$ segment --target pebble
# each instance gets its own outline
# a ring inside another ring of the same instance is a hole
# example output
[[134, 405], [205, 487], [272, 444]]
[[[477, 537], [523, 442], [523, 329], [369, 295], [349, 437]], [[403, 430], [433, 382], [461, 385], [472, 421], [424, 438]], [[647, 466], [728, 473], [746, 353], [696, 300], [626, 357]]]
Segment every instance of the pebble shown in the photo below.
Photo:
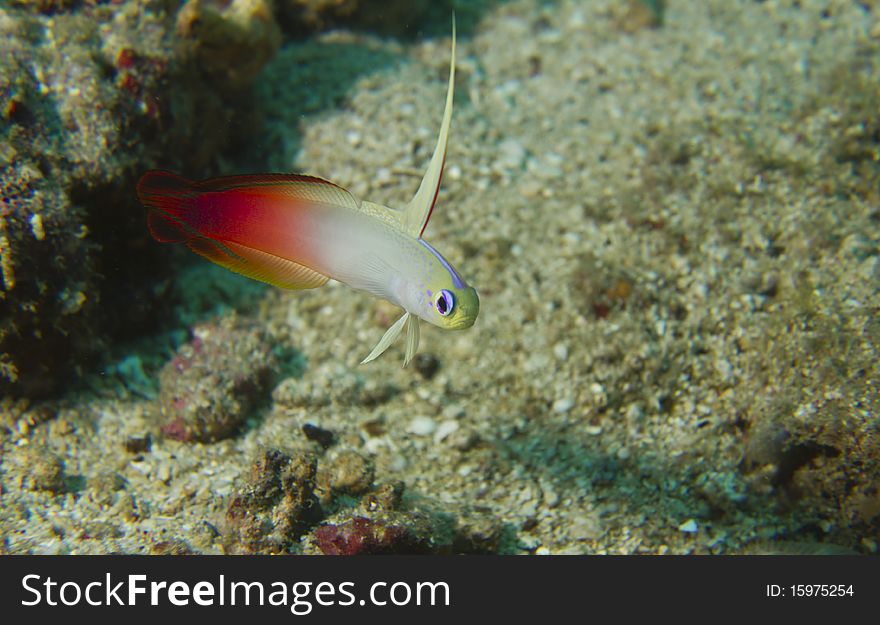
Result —
[[35, 491], [49, 491], [57, 494], [62, 492], [64, 488], [64, 462], [58, 455], [42, 446], [34, 446], [27, 449], [23, 454], [22, 462], [24, 466], [25, 485]]
[[[424, 380], [431, 380], [436, 374], [440, 367], [440, 361], [436, 356], [430, 353], [422, 353], [416, 355], [413, 362], [415, 369]], [[427, 392], [429, 389], [423, 389]]]
[[330, 430], [325, 429], [310, 423], [305, 423], [301, 428], [306, 438], [317, 443], [322, 447], [326, 449], [330, 447], [335, 441], [335, 434]]
[[393, 181], [393, 177], [390, 168], [384, 167], [377, 169], [374, 182], [379, 185], [385, 185], [389, 184]]
[[553, 352], [555, 357], [560, 361], [567, 361], [569, 352], [566, 345], [562, 343], [557, 343], [553, 348]]
[[521, 547], [527, 550], [534, 550], [541, 547], [540, 538], [533, 536], [524, 536], [518, 539]]
[[452, 419], [459, 418], [465, 415], [465, 411], [462, 405], [457, 403], [453, 403], [445, 405], [442, 411], [442, 416], [446, 419]]
[[563, 414], [568, 412], [574, 407], [575, 403], [573, 399], [567, 397], [558, 399], [553, 403], [553, 411], [558, 414]]
[[440, 443], [459, 429], [459, 425], [457, 421], [453, 420], [448, 420], [442, 422], [436, 429], [434, 433], [434, 443]]
[[510, 138], [501, 142], [498, 147], [498, 158], [496, 162], [498, 167], [502, 169], [513, 170], [521, 170], [526, 157], [526, 150], [518, 140]]
[[419, 416], [414, 418], [413, 418], [408, 427], [408, 432], [409, 432], [418, 436], [431, 436], [437, 429], [437, 424], [432, 418], [425, 416]]
[[394, 454], [391, 458], [389, 462], [389, 469], [393, 472], [402, 472], [407, 468], [408, 464], [406, 459], [403, 455], [399, 454]]
[[540, 483], [544, 504], [552, 509], [559, 504], [560, 498], [558, 494], [548, 482], [544, 481]]
[[361, 143], [362, 138], [360, 133], [354, 130], [352, 130], [346, 133], [346, 139], [351, 146], [356, 147]]
[[45, 233], [44, 229], [41, 214], [35, 213], [30, 217], [30, 222], [32, 233], [36, 240], [41, 241], [45, 240]]
[[372, 485], [375, 475], [374, 466], [371, 462], [356, 452], [349, 451], [341, 453], [333, 462], [331, 469], [331, 484], [333, 489], [353, 495], [359, 495], [368, 491]]
[[157, 473], [157, 477], [162, 483], [168, 484], [171, 480], [172, 476], [172, 472], [170, 463], [162, 463], [159, 467]]
[[678, 529], [683, 532], [688, 533], [696, 533], [698, 530], [698, 525], [694, 519], [690, 519], [679, 525]]

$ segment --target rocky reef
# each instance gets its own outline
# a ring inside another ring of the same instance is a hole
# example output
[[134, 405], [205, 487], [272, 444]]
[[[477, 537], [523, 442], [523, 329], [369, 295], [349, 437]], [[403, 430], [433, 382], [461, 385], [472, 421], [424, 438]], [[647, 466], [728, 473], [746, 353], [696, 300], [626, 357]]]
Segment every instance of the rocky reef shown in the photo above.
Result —
[[163, 293], [155, 284], [171, 270], [148, 238], [133, 190], [138, 176], [149, 167], [176, 169], [197, 177], [217, 170], [216, 159], [253, 128], [251, 84], [282, 44], [282, 29], [299, 35], [339, 24], [407, 24], [425, 9], [424, 3], [390, 2], [399, 21], [373, 20], [378, 3], [251, 0], [190, 0], [180, 3], [157, 0], [127, 0], [108, 4], [75, 0], [16, 0], [0, 10], [0, 163], [0, 391], [35, 397], [53, 394], [82, 372], [93, 369], [113, 342], [149, 331], [159, 320], [154, 312]]
[[0, 385], [4, 392], [35, 396], [51, 394], [77, 373], [89, 367], [116, 337], [150, 327], [152, 298], [145, 283], [156, 276], [159, 262], [146, 242], [142, 218], [132, 193], [134, 180], [144, 168], [157, 165], [202, 170], [226, 140], [223, 121], [232, 113], [215, 88], [197, 80], [184, 92], [179, 87], [196, 73], [178, 58], [172, 18], [159, 2], [130, 1], [121, 5], [83, 5], [78, 11], [66, 11], [70, 3], [28, 4], [22, 9], [0, 8], [0, 146], [2, 202], [0, 217], [0, 265], [3, 271], [0, 298]]
[[415, 554], [424, 553], [496, 553], [501, 547], [502, 525], [484, 514], [455, 516], [403, 497], [405, 489], [402, 481], [373, 485], [373, 468], [364, 457], [353, 451], [317, 456], [310, 452], [289, 452], [278, 449], [268, 449], [260, 452], [247, 472], [241, 475], [227, 508], [225, 540], [227, 550], [238, 553], [303, 553], [333, 555]]

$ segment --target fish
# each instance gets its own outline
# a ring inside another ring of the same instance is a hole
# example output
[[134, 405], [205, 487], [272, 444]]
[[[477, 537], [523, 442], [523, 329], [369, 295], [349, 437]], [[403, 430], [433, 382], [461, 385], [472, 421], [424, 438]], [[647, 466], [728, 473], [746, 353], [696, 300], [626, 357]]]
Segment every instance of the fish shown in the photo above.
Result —
[[318, 289], [332, 279], [403, 308], [403, 315], [390, 326], [361, 364], [376, 360], [406, 330], [404, 367], [414, 358], [420, 342], [420, 320], [450, 331], [471, 328], [480, 312], [480, 301], [477, 293], [445, 257], [422, 237], [436, 205], [443, 174], [453, 106], [455, 70], [455, 21], [453, 16], [450, 67], [444, 114], [433, 154], [415, 195], [402, 210], [362, 200], [334, 182], [315, 176], [290, 173], [244, 174], [193, 181], [166, 170], [146, 171], [137, 184], [137, 196], [147, 212], [147, 226], [154, 239], [161, 243], [182, 243], [195, 253], [234, 272], [284, 289]]

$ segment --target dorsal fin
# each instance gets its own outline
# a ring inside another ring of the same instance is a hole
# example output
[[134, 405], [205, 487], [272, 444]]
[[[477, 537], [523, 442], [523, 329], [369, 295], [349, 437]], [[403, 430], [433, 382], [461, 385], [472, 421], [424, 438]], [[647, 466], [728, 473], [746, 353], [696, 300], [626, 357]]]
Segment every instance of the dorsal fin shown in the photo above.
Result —
[[213, 178], [195, 183], [196, 189], [201, 192], [223, 192], [239, 190], [254, 193], [266, 192], [266, 194], [293, 197], [311, 202], [342, 206], [356, 209], [360, 207], [361, 202], [347, 190], [329, 181], [319, 177], [299, 174], [248, 174]]
[[405, 224], [405, 213], [401, 210], [389, 207], [364, 200], [360, 205], [360, 212], [379, 220], [400, 231], [407, 232]]
[[452, 114], [453, 104], [455, 69], [455, 49], [456, 37], [455, 20], [453, 14], [452, 43], [451, 62], [444, 115], [440, 131], [433, 155], [428, 167], [417, 191], [405, 210], [404, 218], [406, 231], [417, 238], [421, 238], [432, 212], [436, 202], [445, 162], [447, 143]]

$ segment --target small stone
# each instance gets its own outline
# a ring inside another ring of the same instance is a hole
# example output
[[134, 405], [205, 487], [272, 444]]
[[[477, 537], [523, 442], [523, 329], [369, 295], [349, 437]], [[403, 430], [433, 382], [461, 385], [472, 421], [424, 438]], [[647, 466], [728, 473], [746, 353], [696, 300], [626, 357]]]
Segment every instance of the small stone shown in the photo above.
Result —
[[346, 133], [346, 139], [352, 147], [356, 147], [361, 144], [362, 139], [361, 134], [357, 131], [351, 130]]
[[501, 142], [498, 146], [497, 151], [498, 157], [496, 163], [499, 168], [509, 170], [518, 171], [522, 168], [527, 155], [526, 150], [520, 141], [510, 138]]
[[456, 419], [461, 417], [467, 414], [461, 404], [455, 403], [449, 403], [443, 407], [441, 414], [446, 419]]
[[275, 359], [262, 331], [254, 327], [238, 327], [234, 315], [219, 322], [196, 326], [192, 341], [179, 349], [176, 354], [163, 368], [160, 374], [159, 408], [162, 434], [168, 438], [185, 442], [212, 442], [235, 435], [268, 395], [268, 387]]
[[560, 500], [559, 495], [549, 482], [541, 482], [540, 486], [542, 492], [544, 503], [547, 507], [554, 508], [559, 504]]
[[370, 491], [374, 478], [374, 468], [371, 462], [356, 452], [350, 451], [342, 453], [335, 458], [329, 471], [331, 489], [352, 495], [360, 495]]
[[47, 491], [59, 494], [64, 488], [64, 463], [56, 454], [43, 447], [34, 447], [28, 449], [24, 460], [25, 482], [28, 488], [37, 491]]
[[319, 427], [310, 423], [307, 423], [302, 426], [302, 430], [307, 439], [316, 442], [325, 449], [329, 448], [335, 441], [335, 436], [332, 431]]
[[137, 454], [144, 453], [150, 451], [151, 445], [151, 438], [149, 434], [146, 434], [142, 436], [132, 436], [127, 438], [124, 443], [124, 447], [128, 453]]
[[169, 484], [172, 478], [172, 471], [170, 463], [166, 462], [162, 462], [157, 471], [157, 477], [161, 482], [165, 484]]
[[371, 419], [371, 420], [364, 422], [361, 426], [365, 433], [372, 438], [385, 436], [386, 430], [384, 422], [380, 419]]
[[568, 533], [573, 540], [593, 541], [598, 539], [603, 535], [604, 531], [602, 523], [597, 515], [586, 514], [588, 515], [580, 515], [574, 518], [570, 523], [568, 529]]
[[199, 549], [206, 550], [212, 547], [216, 541], [221, 535], [218, 529], [211, 523], [203, 520], [196, 524], [192, 534], [192, 541], [194, 546]]
[[41, 215], [39, 213], [35, 213], [30, 217], [30, 222], [32, 233], [36, 240], [41, 241], [45, 240], [45, 232]]
[[477, 433], [470, 429], [459, 428], [448, 437], [448, 444], [460, 451], [468, 451], [473, 449], [480, 444], [480, 439]]
[[646, 28], [658, 28], [663, 26], [665, 6], [665, 2], [640, 0], [628, 0], [615, 6], [617, 26], [623, 31], [632, 34]]
[[383, 186], [393, 183], [393, 178], [392, 173], [390, 169], [386, 167], [382, 167], [377, 170], [375, 176], [374, 181], [376, 185]]
[[437, 430], [437, 424], [432, 418], [425, 416], [416, 416], [410, 423], [407, 431], [418, 436], [430, 436]]
[[416, 355], [413, 361], [414, 368], [424, 379], [429, 380], [435, 376], [440, 367], [440, 361], [436, 356], [430, 353], [421, 353]]
[[575, 403], [572, 398], [561, 398], [554, 401], [553, 406], [553, 411], [558, 414], [564, 414], [570, 411], [574, 407]]
[[150, 550], [150, 555], [195, 555], [197, 552], [193, 550], [191, 546], [185, 541], [178, 538], [170, 540], [157, 542], [151, 545]]
[[690, 519], [678, 526], [679, 530], [685, 533], [696, 533], [698, 530], [698, 525], [694, 519]]
[[568, 349], [566, 345], [562, 343], [557, 343], [553, 348], [554, 355], [558, 360], [563, 362], [568, 359]]
[[502, 530], [500, 522], [493, 517], [482, 516], [465, 516], [460, 519], [453, 544], [453, 552], [461, 554], [492, 554], [498, 551]]
[[111, 471], [102, 471], [87, 480], [87, 485], [91, 495], [94, 500], [106, 505], [109, 505], [115, 501], [115, 493], [126, 488], [127, 482], [125, 478], [117, 472]]
[[437, 428], [434, 434], [434, 442], [439, 443], [443, 441], [459, 429], [459, 423], [454, 420], [448, 420], [442, 422]]
[[398, 480], [393, 482], [382, 484], [366, 497], [364, 502], [368, 510], [373, 511], [381, 510], [386, 511], [397, 510], [400, 506], [405, 488], [404, 482]]
[[406, 457], [401, 454], [395, 454], [390, 457], [388, 467], [392, 472], [399, 473], [403, 471], [407, 468], [408, 464]]

